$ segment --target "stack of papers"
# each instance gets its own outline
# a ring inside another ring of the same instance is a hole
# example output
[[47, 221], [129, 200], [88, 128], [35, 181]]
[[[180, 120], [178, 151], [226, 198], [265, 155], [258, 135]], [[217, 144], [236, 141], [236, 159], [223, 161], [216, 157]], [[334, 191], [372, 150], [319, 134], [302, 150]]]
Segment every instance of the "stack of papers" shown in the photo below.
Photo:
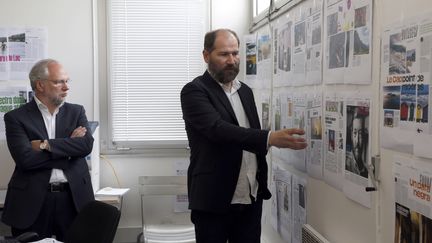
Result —
[[105, 187], [96, 192], [95, 195], [96, 200], [104, 202], [108, 204], [110, 204], [119, 208], [121, 207], [122, 198], [124, 194], [130, 190], [129, 188], [117, 188]]

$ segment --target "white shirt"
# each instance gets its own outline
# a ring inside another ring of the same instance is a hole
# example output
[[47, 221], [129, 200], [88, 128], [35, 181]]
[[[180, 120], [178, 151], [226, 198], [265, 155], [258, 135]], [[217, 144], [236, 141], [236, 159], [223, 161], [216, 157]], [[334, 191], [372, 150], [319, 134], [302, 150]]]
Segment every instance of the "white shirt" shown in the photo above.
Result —
[[[56, 116], [59, 112], [59, 108], [63, 105], [63, 103], [58, 107], [56, 109], [53, 114], [50, 113], [47, 106], [45, 106], [35, 95], [34, 98], [37, 104], [37, 106], [41, 113], [45, 124], [46, 129], [49, 139], [54, 139], [55, 137], [56, 125]], [[63, 172], [63, 170], [59, 169], [52, 169], [50, 180], [49, 182], [51, 183], [56, 182], [67, 182], [67, 179]]]
[[[251, 204], [251, 199], [250, 194], [256, 199], [258, 188], [258, 181], [256, 180], [257, 166], [257, 159], [255, 154], [247, 151], [243, 151], [241, 167], [237, 184], [231, 203], [234, 204]], [[235, 115], [241, 127], [250, 128], [250, 125], [239, 96], [237, 91], [241, 88], [241, 83], [237, 79], [232, 82], [231, 89], [224, 84], [220, 84], [224, 90], [230, 102], [235, 113]]]

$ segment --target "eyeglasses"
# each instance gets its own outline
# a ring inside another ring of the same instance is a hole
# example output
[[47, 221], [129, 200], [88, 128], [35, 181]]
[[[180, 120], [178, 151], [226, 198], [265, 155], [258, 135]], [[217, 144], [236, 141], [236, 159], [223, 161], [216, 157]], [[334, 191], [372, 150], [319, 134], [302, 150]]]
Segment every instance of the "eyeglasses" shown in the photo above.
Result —
[[47, 81], [49, 81], [53, 83], [55, 85], [61, 85], [59, 84], [63, 85], [72, 83], [71, 82], [71, 79], [63, 80], [48, 80], [47, 78]]

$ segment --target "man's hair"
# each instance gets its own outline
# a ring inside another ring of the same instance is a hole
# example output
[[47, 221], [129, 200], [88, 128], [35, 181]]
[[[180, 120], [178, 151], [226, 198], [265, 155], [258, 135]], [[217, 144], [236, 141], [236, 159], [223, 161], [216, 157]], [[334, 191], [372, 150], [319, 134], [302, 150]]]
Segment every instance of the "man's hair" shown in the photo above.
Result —
[[210, 52], [214, 50], [214, 43], [216, 39], [217, 35], [220, 31], [223, 31], [228, 32], [234, 35], [237, 40], [239, 46], [241, 44], [237, 35], [233, 30], [227, 29], [217, 29], [206, 33], [204, 40], [204, 50]]
[[35, 90], [36, 88], [36, 81], [39, 80], [45, 80], [47, 79], [49, 75], [48, 68], [49, 64], [53, 63], [57, 63], [59, 62], [53, 59], [43, 59], [39, 61], [32, 67], [32, 68], [29, 74], [30, 84], [32, 88], [32, 90]]

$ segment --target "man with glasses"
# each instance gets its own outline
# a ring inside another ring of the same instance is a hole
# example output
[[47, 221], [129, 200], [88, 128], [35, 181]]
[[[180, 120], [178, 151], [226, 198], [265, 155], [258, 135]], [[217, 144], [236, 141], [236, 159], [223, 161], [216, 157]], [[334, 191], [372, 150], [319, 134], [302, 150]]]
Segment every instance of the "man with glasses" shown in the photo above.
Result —
[[58, 61], [51, 59], [45, 59], [36, 63], [29, 73], [30, 83], [35, 95], [33, 100], [22, 106], [5, 114], [4, 118], [8, 148], [15, 162], [15, 168], [8, 186], [2, 221], [11, 226], [12, 235], [16, 236], [29, 231], [38, 233], [41, 239], [55, 236], [57, 240], [63, 241], [68, 228], [80, 209], [94, 198], [89, 171], [85, 158], [92, 150], [93, 140], [83, 106], [65, 102], [69, 89], [69, 77], [63, 67]]

